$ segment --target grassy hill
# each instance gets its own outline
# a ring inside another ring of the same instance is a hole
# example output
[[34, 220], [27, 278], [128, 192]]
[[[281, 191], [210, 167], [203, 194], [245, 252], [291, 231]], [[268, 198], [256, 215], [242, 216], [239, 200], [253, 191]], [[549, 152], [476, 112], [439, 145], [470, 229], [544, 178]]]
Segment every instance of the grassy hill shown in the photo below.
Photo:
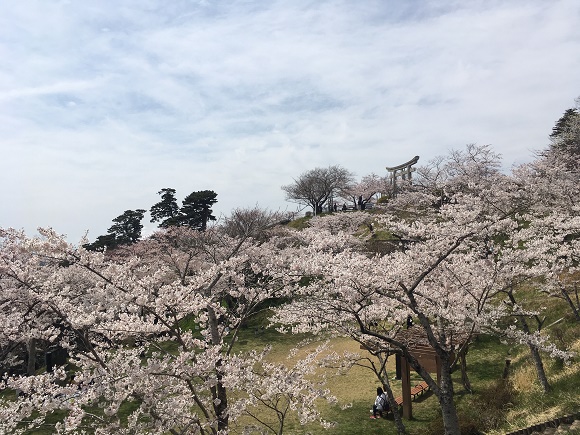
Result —
[[[538, 381], [527, 347], [503, 342], [497, 337], [481, 335], [472, 344], [467, 355], [468, 376], [474, 392], [468, 393], [462, 386], [459, 369], [454, 374], [457, 407], [465, 433], [475, 433], [476, 429], [482, 433], [501, 434], [539, 423], [580, 410], [580, 366], [577, 356], [567, 365], [543, 356], [552, 391], [544, 394]], [[320, 408], [325, 419], [336, 422], [336, 426], [329, 432], [335, 434], [396, 434], [396, 429], [391, 415], [388, 419], [374, 420], [369, 418], [378, 382], [370, 370], [360, 367], [353, 367], [347, 374], [330, 376], [328, 387], [339, 400], [339, 405], [331, 406], [321, 401]], [[428, 393], [413, 402], [413, 420], [404, 422], [408, 433], [422, 435], [442, 433], [442, 423], [437, 400], [432, 393]], [[288, 351], [306, 336], [283, 335], [269, 329], [261, 330], [257, 336], [251, 324], [245, 337], [240, 338], [240, 350], [272, 343], [274, 347], [269, 359], [278, 362], [287, 362]], [[567, 309], [562, 302], [555, 299], [542, 302], [550, 304], [549, 318], [563, 318], [557, 328], [565, 331], [563, 343], [571, 350], [580, 355], [580, 327], [571, 316], [566, 314]], [[317, 434], [330, 433], [315, 423], [302, 428], [295, 419], [291, 419], [286, 426], [285, 433], [299, 434], [306, 433]], [[340, 353], [345, 351], [365, 353], [356, 342], [347, 338], [337, 337], [330, 340], [332, 349]], [[506, 357], [512, 361], [507, 382], [502, 380]], [[401, 394], [400, 381], [392, 380], [394, 395]], [[392, 377], [395, 373], [394, 360], [390, 359], [388, 366]], [[411, 378], [413, 385], [422, 381], [414, 372]], [[317, 343], [311, 343], [303, 352], [315, 347]]]

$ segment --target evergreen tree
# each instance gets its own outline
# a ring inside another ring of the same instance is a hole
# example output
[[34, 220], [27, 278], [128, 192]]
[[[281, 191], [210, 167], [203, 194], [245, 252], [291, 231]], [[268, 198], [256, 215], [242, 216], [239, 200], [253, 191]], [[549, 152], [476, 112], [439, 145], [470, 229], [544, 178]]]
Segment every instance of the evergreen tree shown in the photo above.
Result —
[[127, 210], [121, 215], [113, 219], [113, 224], [108, 230], [107, 234], [100, 236], [92, 243], [83, 245], [83, 248], [94, 251], [103, 251], [106, 249], [112, 249], [120, 245], [127, 244], [131, 244], [137, 242], [141, 237], [141, 233], [143, 226], [141, 222], [144, 216], [145, 210], [141, 209], [135, 210]]
[[103, 252], [106, 248], [107, 250], [115, 248], [118, 244], [116, 240], [116, 236], [113, 234], [107, 234], [105, 235], [98, 236], [96, 240], [92, 243], [87, 244], [83, 245], [84, 248], [91, 251]]
[[553, 128], [552, 132], [550, 135], [551, 138], [555, 138], [560, 137], [565, 134], [571, 125], [571, 121], [575, 119], [579, 115], [577, 109], [571, 108], [565, 111], [562, 117], [558, 120]]
[[156, 204], [152, 206], [150, 210], [151, 216], [150, 222], [155, 222], [162, 221], [159, 225], [160, 228], [165, 228], [179, 224], [179, 208], [175, 196], [176, 190], [171, 188], [165, 188], [158, 192], [161, 196], [162, 200]]
[[563, 115], [556, 123], [550, 135], [551, 140], [550, 151], [558, 151], [571, 156], [580, 156], [580, 114], [578, 108], [572, 108], [565, 111]]
[[108, 229], [108, 234], [113, 234], [118, 245], [123, 244], [133, 244], [141, 238], [141, 231], [143, 227], [141, 223], [146, 210], [140, 209], [136, 210], [126, 210], [124, 213], [113, 220], [114, 224]]
[[202, 231], [206, 230], [208, 221], [214, 221], [217, 219], [212, 214], [211, 206], [217, 202], [217, 194], [211, 190], [206, 190], [202, 191], [197, 191], [190, 194], [183, 200], [183, 204], [180, 211], [179, 220], [180, 224]]

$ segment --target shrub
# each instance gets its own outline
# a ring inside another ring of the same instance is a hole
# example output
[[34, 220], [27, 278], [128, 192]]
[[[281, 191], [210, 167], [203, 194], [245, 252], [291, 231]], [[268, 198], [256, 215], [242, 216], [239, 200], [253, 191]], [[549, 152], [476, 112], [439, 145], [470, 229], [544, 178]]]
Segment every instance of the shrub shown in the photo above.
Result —
[[[460, 412], [459, 411], [458, 416], [460, 424], [460, 431], [461, 435], [483, 435], [483, 433], [476, 418], [471, 415], [467, 415]], [[430, 422], [426, 427], [419, 430], [417, 435], [444, 435], [445, 431], [442, 417], [440, 415], [438, 418]]]
[[476, 403], [477, 409], [486, 411], [477, 413], [478, 424], [478, 428], [482, 430], [487, 431], [501, 427], [505, 422], [508, 411], [513, 408], [516, 398], [516, 393], [511, 382], [507, 380], [502, 379], [494, 382], [488, 389], [482, 391], [476, 399]]

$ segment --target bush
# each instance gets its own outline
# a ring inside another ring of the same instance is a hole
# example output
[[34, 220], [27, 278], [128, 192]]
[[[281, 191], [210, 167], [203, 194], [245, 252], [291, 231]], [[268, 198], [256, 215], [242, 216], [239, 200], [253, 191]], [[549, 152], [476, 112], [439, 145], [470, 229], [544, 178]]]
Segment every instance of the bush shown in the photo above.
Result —
[[[465, 415], [458, 412], [458, 416], [460, 425], [460, 431], [461, 435], [483, 435], [484, 432], [482, 432], [478, 421], [474, 417], [470, 415]], [[442, 417], [440, 415], [438, 418], [430, 422], [425, 428], [421, 429], [418, 433], [420, 435], [444, 435], [445, 433]]]
[[[458, 409], [458, 413], [461, 435], [479, 435], [495, 429], [502, 427], [505, 423], [507, 413], [514, 405], [516, 398], [516, 393], [510, 381], [501, 379], [492, 383], [490, 387], [481, 391], [478, 395], [470, 396], [470, 401], [469, 406]], [[440, 416], [429, 423], [428, 426], [419, 432], [420, 435], [441, 434], [445, 434], [442, 417]]]
[[511, 382], [508, 380], [501, 379], [493, 383], [490, 388], [482, 391], [476, 399], [476, 409], [485, 410], [487, 411], [477, 413], [478, 427], [482, 430], [487, 431], [501, 427], [505, 422], [506, 416], [509, 410], [513, 407], [516, 400], [516, 393]]

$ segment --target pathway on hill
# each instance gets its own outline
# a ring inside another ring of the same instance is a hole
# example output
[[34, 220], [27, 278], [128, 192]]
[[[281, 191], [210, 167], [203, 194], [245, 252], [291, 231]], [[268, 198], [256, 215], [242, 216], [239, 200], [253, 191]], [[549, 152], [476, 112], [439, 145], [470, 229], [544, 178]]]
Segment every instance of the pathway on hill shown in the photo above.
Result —
[[556, 419], [540, 424], [534, 425], [530, 427], [508, 433], [507, 435], [558, 435], [562, 434], [575, 435], [573, 434], [580, 435], [580, 412]]

